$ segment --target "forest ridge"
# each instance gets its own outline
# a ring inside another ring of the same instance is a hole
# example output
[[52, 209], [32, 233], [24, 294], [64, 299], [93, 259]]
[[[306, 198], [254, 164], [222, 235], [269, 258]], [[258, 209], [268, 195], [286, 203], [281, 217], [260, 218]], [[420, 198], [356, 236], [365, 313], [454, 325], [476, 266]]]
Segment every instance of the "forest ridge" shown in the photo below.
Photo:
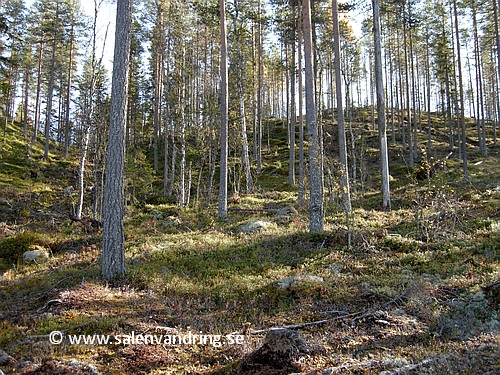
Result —
[[[500, 102], [496, 95], [500, 72], [500, 61], [497, 2], [372, 1], [371, 11], [366, 3], [292, 2], [191, 1], [117, 2], [117, 19], [111, 95], [101, 54], [97, 49], [97, 20], [102, 3], [95, 1], [94, 18], [83, 16], [79, 1], [37, 1], [27, 10], [21, 0], [2, 3], [1, 81], [5, 134], [8, 122], [21, 121], [25, 138], [36, 141], [42, 131], [45, 139], [44, 159], [48, 161], [51, 141], [62, 144], [66, 158], [71, 150], [79, 153], [78, 198], [73, 215], [80, 221], [84, 208], [86, 162], [92, 161], [95, 195], [91, 216], [104, 221], [104, 250], [108, 241], [107, 233], [122, 233], [110, 242], [123, 242], [123, 218], [124, 184], [131, 190], [132, 200], [143, 186], [124, 180], [124, 166], [136, 167], [141, 145], [152, 144], [152, 173], [163, 178], [163, 187], [151, 186], [152, 192], [177, 199], [179, 206], [187, 207], [193, 169], [198, 171], [210, 202], [213, 192], [218, 188], [218, 217], [227, 217], [228, 192], [251, 192], [262, 169], [262, 151], [266, 137], [265, 118], [284, 118], [289, 148], [289, 185], [298, 185], [298, 199], [303, 201], [308, 183], [310, 232], [318, 232], [324, 229], [324, 164], [327, 156], [324, 151], [323, 113], [329, 110], [337, 124], [338, 162], [343, 210], [351, 212], [351, 185], [356, 185], [355, 142], [351, 140], [349, 158], [346, 119], [351, 130], [353, 108], [370, 107], [373, 127], [377, 121], [379, 135], [382, 206], [390, 209], [390, 174], [387, 140], [388, 128], [394, 144], [399, 142], [411, 168], [422, 162], [431, 167], [433, 131], [430, 112], [438, 112], [448, 125], [449, 147], [463, 163], [463, 180], [468, 181], [468, 132], [465, 112], [476, 120], [477, 142], [482, 155], [488, 155], [488, 141], [496, 145]], [[362, 38], [355, 38], [348, 19], [353, 9], [365, 10]], [[121, 266], [107, 277], [124, 272], [124, 260]], [[426, 132], [428, 140], [421, 142], [417, 134]], [[462, 24], [472, 25], [472, 32], [461, 29]], [[218, 186], [213, 181], [217, 169], [220, 177]], [[234, 170], [232, 181], [228, 180], [228, 170]]]

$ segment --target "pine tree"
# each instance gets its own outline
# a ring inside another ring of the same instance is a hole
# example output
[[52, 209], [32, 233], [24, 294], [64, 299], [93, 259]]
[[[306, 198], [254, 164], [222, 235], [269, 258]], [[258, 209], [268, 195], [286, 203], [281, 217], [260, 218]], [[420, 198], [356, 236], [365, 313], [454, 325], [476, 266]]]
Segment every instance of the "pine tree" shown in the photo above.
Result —
[[117, 0], [117, 9], [115, 43], [112, 83], [111, 104], [111, 114], [108, 147], [103, 217], [103, 237], [102, 274], [105, 279], [110, 280], [124, 273], [126, 269], [124, 251], [124, 227], [123, 223], [124, 209], [124, 164], [127, 90], [131, 24], [132, 0]]
[[225, 0], [220, 0], [220, 17], [221, 39], [221, 99], [220, 103], [221, 107], [221, 130], [220, 173], [219, 197], [218, 204], [218, 214], [219, 218], [223, 218], [227, 216], [227, 184], [228, 178], [227, 174], [228, 170], [227, 164], [228, 160], [228, 86], [227, 57], [227, 38], [226, 23]]
[[310, 187], [310, 232], [322, 232], [324, 227], [323, 218], [322, 164], [322, 156], [320, 146], [317, 118], [314, 65], [312, 38], [311, 8], [310, 4], [310, 0], [303, 0], [304, 34], [304, 50], [305, 72], [306, 119], [309, 143], [309, 165]]

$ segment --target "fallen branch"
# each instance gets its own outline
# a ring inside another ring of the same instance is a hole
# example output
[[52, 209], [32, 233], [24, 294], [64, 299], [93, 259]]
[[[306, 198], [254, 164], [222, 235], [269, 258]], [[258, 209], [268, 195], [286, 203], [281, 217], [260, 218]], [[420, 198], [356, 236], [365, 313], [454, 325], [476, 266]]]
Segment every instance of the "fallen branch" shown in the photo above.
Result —
[[403, 366], [399, 368], [389, 371], [384, 372], [384, 374], [389, 375], [401, 375], [413, 373], [413, 371], [418, 369], [420, 367], [430, 365], [436, 362], [436, 360], [434, 359], [426, 359], [416, 364], [412, 364]]
[[43, 311], [48, 307], [51, 305], [60, 304], [64, 302], [60, 299], [51, 299], [53, 300], [49, 300], [43, 307], [40, 308], [35, 312], [39, 313]]
[[[47, 334], [43, 335], [28, 335], [26, 336], [26, 340], [17, 345], [21, 345], [29, 343], [33, 341], [34, 340], [45, 340], [50, 338], [50, 334]], [[91, 322], [87, 322], [82, 324], [62, 330], [58, 330], [61, 334], [65, 334], [69, 331], [81, 328], [88, 326]]]
[[408, 295], [413, 288], [414, 287], [410, 286], [402, 294], [380, 306], [369, 308], [361, 311], [317, 321], [302, 323], [302, 324], [273, 327], [265, 329], [252, 331], [249, 332], [250, 335], [255, 335], [267, 333], [268, 331], [276, 329], [287, 329], [294, 330], [301, 329], [313, 326], [321, 325], [333, 322], [350, 318], [361, 318], [372, 312], [387, 308], [394, 304], [399, 307], [404, 298]]

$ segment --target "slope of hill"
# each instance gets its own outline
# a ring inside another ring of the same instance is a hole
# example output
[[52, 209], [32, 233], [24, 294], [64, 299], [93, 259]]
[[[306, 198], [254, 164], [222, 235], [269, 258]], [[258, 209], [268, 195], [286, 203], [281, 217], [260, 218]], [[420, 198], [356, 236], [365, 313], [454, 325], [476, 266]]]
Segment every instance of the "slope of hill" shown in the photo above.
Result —
[[[255, 178], [257, 187], [253, 194], [240, 194], [231, 198], [228, 220], [217, 220], [214, 207], [186, 210], [171, 204], [142, 204], [128, 209], [126, 225], [128, 271], [125, 279], [110, 286], [99, 277], [100, 233], [89, 221], [75, 222], [70, 219], [75, 198], [66, 188], [75, 184], [76, 160], [63, 161], [56, 146], [49, 162], [41, 159], [41, 145], [35, 142], [28, 162], [25, 157], [28, 147], [17, 127], [10, 127], [3, 141], [0, 169], [0, 369], [6, 373], [39, 374], [284, 374], [295, 373], [326, 374], [495, 373], [499, 370], [500, 172], [500, 146], [490, 145], [489, 157], [484, 157], [470, 144], [470, 182], [461, 182], [461, 161], [448, 155], [446, 138], [434, 134], [432, 166], [422, 162], [410, 169], [399, 146], [390, 146], [393, 210], [379, 209], [377, 135], [362, 123], [353, 129], [357, 144], [357, 183], [350, 227], [345, 225], [345, 215], [340, 209], [334, 157], [325, 160], [326, 232], [309, 235], [306, 204], [297, 203], [297, 188], [287, 185], [287, 146], [280, 122], [271, 123], [270, 150], [265, 149], [263, 173]], [[46, 261], [22, 261], [24, 251], [43, 248], [50, 256]], [[335, 153], [335, 128], [325, 123], [325, 150]], [[294, 334], [283, 331], [268, 331], [276, 327], [292, 329]], [[420, 134], [421, 145], [426, 143], [426, 134]]]

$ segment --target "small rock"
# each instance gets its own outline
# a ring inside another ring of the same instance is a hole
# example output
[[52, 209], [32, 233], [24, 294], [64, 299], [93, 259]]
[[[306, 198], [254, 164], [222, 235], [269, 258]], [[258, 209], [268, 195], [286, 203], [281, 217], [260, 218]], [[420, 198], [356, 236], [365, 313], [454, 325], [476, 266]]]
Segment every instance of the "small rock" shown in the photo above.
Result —
[[296, 285], [303, 283], [309, 283], [320, 284], [324, 283], [324, 279], [321, 277], [316, 275], [310, 274], [306, 274], [304, 275], [300, 275], [293, 277], [289, 277], [279, 280], [277, 283], [280, 287], [283, 290], [287, 290]]
[[334, 275], [339, 275], [344, 271], [344, 267], [342, 264], [338, 263], [335, 263], [328, 266], [328, 268], [329, 272]]
[[49, 259], [49, 254], [47, 250], [41, 246], [35, 245], [31, 245], [33, 246], [29, 246], [30, 250], [23, 253], [23, 259], [25, 262], [32, 261], [40, 262], [41, 261], [45, 261]]
[[76, 189], [72, 186], [68, 186], [64, 189], [64, 193], [68, 196], [71, 196], [72, 194], [75, 190]]
[[250, 233], [262, 230], [268, 228], [268, 227], [274, 225], [270, 222], [261, 220], [254, 220], [241, 225], [238, 229], [239, 232], [246, 233]]
[[276, 216], [276, 220], [280, 222], [290, 222], [294, 217], [298, 215], [298, 211], [292, 206], [287, 206], [277, 210]]
[[286, 290], [288, 289], [297, 281], [295, 277], [288, 277], [278, 281], [277, 284], [282, 288], [280, 289]]
[[75, 369], [76, 371], [80, 371], [87, 375], [100, 375], [100, 372], [92, 365], [79, 361], [75, 359], [71, 359], [66, 362], [66, 365], [71, 367]]

